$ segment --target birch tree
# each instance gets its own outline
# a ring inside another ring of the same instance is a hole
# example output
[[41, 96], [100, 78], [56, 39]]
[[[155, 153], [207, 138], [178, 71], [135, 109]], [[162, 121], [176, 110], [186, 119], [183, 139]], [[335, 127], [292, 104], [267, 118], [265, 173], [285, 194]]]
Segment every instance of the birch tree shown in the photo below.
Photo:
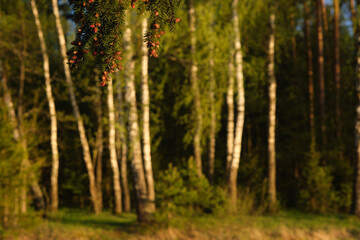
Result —
[[[150, 126], [150, 102], [148, 80], [148, 54], [147, 43], [143, 40], [141, 51], [142, 51], [141, 80], [142, 95], [143, 127], [142, 135], [143, 139], [143, 145], [144, 165], [147, 185], [149, 202], [149, 206], [151, 209], [151, 211], [155, 211], [155, 191], [153, 175], [151, 157], [151, 149]], [[145, 37], [148, 25], [148, 21], [145, 16], [142, 21], [142, 35]]]
[[60, 44], [60, 49], [64, 68], [65, 76], [68, 87], [71, 102], [78, 127], [84, 158], [88, 174], [89, 182], [89, 186], [91, 198], [95, 214], [100, 213], [100, 208], [97, 196], [96, 182], [95, 179], [94, 168], [91, 157], [89, 144], [87, 139], [84, 125], [77, 102], [75, 96], [72, 80], [69, 67], [67, 63], [66, 50], [66, 44], [65, 37], [62, 26], [59, 12], [57, 0], [52, 0], [53, 11], [55, 18], [57, 31]]
[[227, 157], [226, 170], [228, 177], [230, 173], [231, 162], [233, 157], [234, 143], [234, 51], [231, 46], [230, 48], [230, 54], [228, 66], [228, 83], [226, 101], [227, 99], [227, 108], [228, 112], [227, 123]]
[[57, 211], [58, 207], [58, 180], [59, 158], [58, 152], [57, 131], [57, 120], [56, 113], [55, 104], [52, 93], [51, 81], [50, 76], [49, 57], [47, 51], [46, 45], [42, 28], [35, 0], [31, 0], [31, 6], [35, 21], [37, 32], [40, 42], [41, 49], [43, 60], [43, 67], [45, 80], [45, 84], [46, 94], [49, 106], [50, 117], [51, 125], [51, 141], [52, 159], [51, 182], [51, 211]]
[[[122, 197], [124, 209], [125, 212], [130, 212], [131, 204], [130, 196], [128, 179], [127, 172], [127, 156], [128, 152], [127, 149], [126, 128], [124, 118], [124, 103], [121, 84], [119, 79], [117, 86], [117, 94], [118, 110], [119, 132], [119, 146], [118, 155], [120, 160], [121, 178], [123, 197]], [[124, 49], [128, 49], [129, 39], [128, 34], [130, 32], [125, 32], [124, 37], [128, 42], [125, 42], [125, 46]]]
[[149, 214], [151, 213], [151, 209], [149, 208], [148, 193], [145, 177], [142, 156], [140, 140], [140, 136], [138, 120], [137, 107], [136, 95], [135, 88], [135, 61], [133, 58], [134, 51], [133, 50], [133, 46], [131, 43], [131, 31], [129, 27], [126, 27], [124, 41], [127, 42], [128, 47], [127, 49], [127, 57], [126, 61], [127, 63], [126, 70], [127, 68], [126, 83], [126, 88], [125, 97], [126, 101], [129, 106], [128, 120], [129, 156], [131, 160], [131, 165], [134, 184], [135, 192], [137, 200], [137, 208], [138, 220], [141, 222], [145, 222], [149, 220]]
[[238, 0], [233, 0], [232, 5], [232, 18], [234, 30], [235, 50], [235, 73], [237, 84], [238, 97], [237, 108], [238, 113], [236, 123], [233, 154], [230, 168], [229, 181], [229, 191], [231, 199], [231, 206], [234, 211], [236, 210], [237, 200], [237, 182], [238, 170], [240, 162], [241, 151], [242, 145], [242, 139], [243, 131], [245, 116], [245, 95], [244, 91], [243, 62], [242, 52], [240, 38], [239, 22], [238, 11]]
[[113, 85], [112, 81], [109, 81], [108, 86], [108, 96], [107, 100], [109, 113], [109, 144], [110, 158], [110, 162], [113, 174], [113, 187], [115, 198], [115, 214], [119, 214], [122, 213], [121, 187], [120, 182], [120, 176], [118, 163], [116, 153], [116, 145], [115, 117], [115, 113], [113, 93]]
[[102, 91], [98, 88], [96, 88], [96, 95], [97, 93], [96, 102], [96, 108], [97, 124], [98, 124], [96, 136], [96, 142], [94, 150], [93, 149], [94, 166], [96, 166], [96, 184], [97, 196], [99, 207], [99, 211], [102, 211], [103, 204], [102, 183], [102, 168], [103, 146], [103, 136], [102, 109]]
[[268, 70], [269, 84], [269, 122], [268, 145], [268, 162], [269, 180], [268, 193], [269, 191], [270, 209], [271, 211], [275, 211], [276, 205], [276, 149], [275, 145], [276, 135], [276, 89], [277, 85], [275, 75], [275, 14], [271, 12], [270, 19], [270, 35], [268, 52], [269, 58]]
[[201, 97], [200, 93], [197, 73], [198, 69], [196, 58], [196, 20], [195, 9], [193, 0], [189, 0], [189, 8], [188, 13], [189, 17], [191, 45], [191, 60], [190, 79], [194, 100], [194, 113], [196, 120], [195, 124], [194, 147], [194, 152], [196, 168], [198, 176], [203, 176], [202, 170], [201, 149], [201, 142], [203, 119], [201, 105]]

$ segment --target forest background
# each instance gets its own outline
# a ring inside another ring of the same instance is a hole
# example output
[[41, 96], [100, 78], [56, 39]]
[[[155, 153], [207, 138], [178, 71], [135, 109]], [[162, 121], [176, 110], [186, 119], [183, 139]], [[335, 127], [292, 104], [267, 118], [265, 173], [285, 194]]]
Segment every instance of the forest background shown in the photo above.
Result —
[[[66, 209], [81, 209], [91, 217], [102, 216], [133, 219], [135, 213], [139, 222], [170, 225], [179, 218], [233, 215], [278, 216], [290, 210], [302, 214], [328, 214], [351, 219], [353, 228], [360, 232], [356, 217], [360, 215], [360, 117], [358, 81], [360, 83], [358, 26], [360, 22], [360, 4], [353, 0], [277, 0], [147, 1], [124, 1], [120, 4], [105, 0], [91, 1], [0, 0], [0, 224], [1, 234], [22, 228], [29, 216], [41, 216], [48, 221], [73, 215]], [[104, 70], [103, 64], [113, 60], [114, 67]], [[121, 26], [113, 33], [113, 26]], [[111, 73], [116, 67], [122, 70]]]

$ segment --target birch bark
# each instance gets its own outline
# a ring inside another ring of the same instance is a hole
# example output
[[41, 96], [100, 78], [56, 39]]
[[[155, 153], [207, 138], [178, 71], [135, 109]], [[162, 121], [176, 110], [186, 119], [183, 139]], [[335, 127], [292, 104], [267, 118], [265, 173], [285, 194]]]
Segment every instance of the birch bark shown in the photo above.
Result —
[[269, 54], [268, 76], [269, 78], [269, 125], [268, 142], [268, 146], [269, 176], [269, 184], [268, 188], [270, 204], [270, 210], [275, 212], [276, 208], [276, 149], [275, 145], [276, 135], [276, 90], [275, 65], [275, 15], [273, 12], [270, 17], [270, 34], [268, 54]]
[[120, 176], [118, 163], [116, 153], [116, 148], [115, 119], [115, 112], [113, 94], [113, 82], [109, 80], [108, 85], [108, 97], [107, 99], [109, 115], [109, 144], [110, 158], [110, 162], [113, 174], [113, 187], [115, 198], [115, 214], [119, 215], [120, 214], [122, 213], [122, 204], [121, 193]]
[[230, 54], [230, 55], [228, 67], [228, 79], [227, 98], [226, 96], [227, 102], [228, 113], [227, 128], [227, 162], [226, 169], [227, 174], [228, 178], [230, 174], [231, 161], [232, 161], [234, 146], [234, 52], [232, 48], [231, 47]]
[[197, 72], [198, 72], [198, 68], [196, 58], [196, 22], [195, 9], [193, 0], [189, 0], [189, 12], [188, 10], [190, 25], [191, 51], [191, 64], [190, 79], [193, 93], [194, 101], [194, 112], [196, 119], [195, 127], [194, 144], [194, 152], [196, 168], [198, 176], [203, 176], [202, 170], [201, 149], [201, 141], [203, 118], [202, 120], [201, 97], [199, 87]]
[[[137, 199], [137, 208], [138, 220], [141, 222], [145, 222], [149, 220], [149, 213], [152, 211], [149, 208], [148, 196], [148, 192], [145, 178], [144, 169], [142, 158], [140, 139], [139, 127], [138, 122], [137, 105], [135, 87], [135, 61], [133, 58], [133, 47], [131, 43], [131, 38], [124, 41], [126, 41], [129, 45], [127, 53], [127, 63], [126, 90], [125, 97], [127, 102], [129, 106], [128, 126], [129, 142], [129, 157], [131, 160], [131, 164], [134, 186]], [[128, 27], [125, 34], [131, 37], [131, 31]]]
[[233, 155], [231, 163], [229, 181], [229, 190], [231, 198], [231, 206], [234, 211], [236, 211], [237, 199], [237, 182], [238, 170], [240, 162], [241, 151], [242, 145], [242, 139], [244, 123], [245, 115], [245, 96], [244, 87], [243, 66], [242, 64], [243, 60], [241, 47], [240, 36], [239, 24], [238, 9], [238, 0], [233, 0], [232, 7], [232, 17], [234, 30], [235, 40], [235, 69], [238, 95], [237, 110], [238, 113], [236, 123], [234, 145]]
[[[148, 52], [147, 45], [145, 41], [143, 41], [141, 50], [142, 50], [141, 82], [142, 94], [142, 100], [143, 122], [143, 145], [144, 165], [147, 185], [149, 202], [149, 207], [153, 213], [155, 210], [155, 191], [153, 175], [152, 167], [151, 152], [150, 124], [150, 102], [148, 80]], [[142, 21], [142, 35], [145, 36], [147, 29], [148, 25], [148, 21], [145, 16]]]
[[94, 168], [91, 157], [89, 145], [86, 135], [84, 124], [81, 116], [75, 96], [74, 90], [69, 67], [67, 63], [66, 50], [66, 44], [65, 37], [62, 26], [59, 12], [57, 0], [52, 0], [53, 12], [55, 17], [56, 25], [57, 30], [60, 44], [60, 48], [62, 57], [65, 74], [66, 81], [68, 85], [69, 92], [70, 98], [74, 113], [77, 123], [81, 142], [83, 150], [84, 159], [88, 173], [89, 181], [89, 186], [91, 198], [95, 214], [99, 213], [100, 209], [97, 196], [96, 184], [95, 179]]
[[58, 180], [59, 158], [58, 152], [57, 131], [57, 120], [56, 113], [55, 104], [52, 93], [51, 81], [50, 76], [49, 57], [48, 57], [46, 45], [38, 12], [35, 0], [31, 0], [31, 4], [33, 15], [34, 15], [37, 32], [40, 42], [41, 49], [43, 60], [43, 65], [45, 81], [46, 93], [47, 98], [49, 106], [50, 117], [51, 123], [51, 141], [52, 159], [51, 182], [51, 211], [57, 211], [58, 207]]

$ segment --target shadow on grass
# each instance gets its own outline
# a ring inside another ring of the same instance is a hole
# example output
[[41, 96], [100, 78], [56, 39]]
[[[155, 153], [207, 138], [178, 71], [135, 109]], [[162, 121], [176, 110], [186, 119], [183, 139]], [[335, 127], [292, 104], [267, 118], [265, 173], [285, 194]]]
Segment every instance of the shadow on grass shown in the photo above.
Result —
[[109, 212], [104, 212], [100, 214], [96, 215], [86, 211], [75, 209], [64, 209], [53, 215], [50, 215], [48, 219], [50, 223], [60, 224], [66, 227], [82, 227], [96, 229], [104, 229], [114, 231], [119, 231], [129, 233], [127, 234], [138, 233], [144, 230], [144, 226], [137, 223], [137, 219], [135, 214], [130, 213], [126, 213], [119, 216], [114, 215]]

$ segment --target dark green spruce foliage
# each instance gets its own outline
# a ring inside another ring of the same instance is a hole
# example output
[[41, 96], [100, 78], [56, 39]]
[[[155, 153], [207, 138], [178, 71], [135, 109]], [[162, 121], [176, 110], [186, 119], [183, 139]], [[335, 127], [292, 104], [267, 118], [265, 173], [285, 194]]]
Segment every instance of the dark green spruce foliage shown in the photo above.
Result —
[[176, 16], [176, 11], [180, 5], [181, 0], [144, 0], [139, 3], [135, 0], [114, 1], [110, 0], [70, 0], [70, 3], [73, 7], [75, 17], [75, 21], [77, 25], [76, 31], [77, 31], [75, 40], [70, 43], [74, 46], [66, 53], [69, 57], [69, 64], [71, 69], [76, 69], [85, 59], [86, 54], [90, 51], [96, 58], [96, 62], [101, 70], [101, 84], [103, 87], [110, 78], [109, 74], [122, 69], [121, 59], [122, 37], [125, 21], [125, 12], [129, 7], [134, 8], [138, 5], [138, 13], [143, 14], [150, 11], [151, 19], [149, 29], [146, 35], [146, 40], [148, 45], [150, 56], [158, 57], [159, 41], [160, 37], [165, 33], [165, 27], [168, 26], [173, 29], [176, 23], [180, 21]]
[[194, 164], [190, 160], [189, 167], [181, 170], [171, 164], [169, 165], [168, 169], [160, 173], [159, 178], [156, 184], [157, 199], [158, 215], [159, 220], [169, 220], [174, 217], [179, 216], [189, 216], [214, 213], [217, 213], [226, 206], [226, 192], [219, 187], [211, 186], [205, 177], [198, 177]]

